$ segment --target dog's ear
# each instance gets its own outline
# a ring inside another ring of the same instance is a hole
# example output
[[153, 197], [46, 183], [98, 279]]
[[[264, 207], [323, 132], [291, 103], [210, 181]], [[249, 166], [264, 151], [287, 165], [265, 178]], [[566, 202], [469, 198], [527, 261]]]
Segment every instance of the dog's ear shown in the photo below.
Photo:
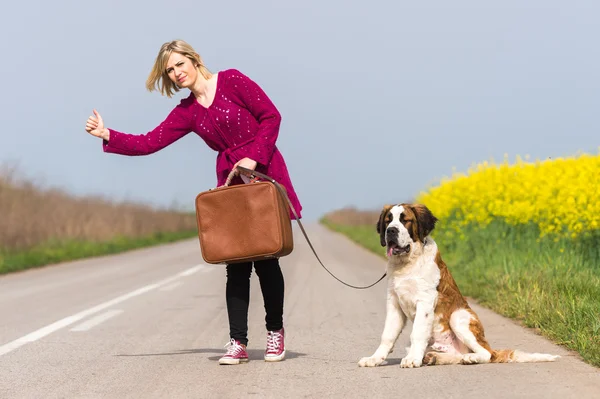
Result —
[[388, 213], [393, 206], [394, 205], [385, 205], [382, 210], [376, 226], [377, 233], [380, 235], [380, 240], [381, 246], [386, 246], [385, 237], [385, 229], [386, 231], [385, 220], [386, 218]]
[[421, 242], [424, 242], [425, 237], [427, 237], [435, 227], [435, 224], [438, 220], [426, 206], [422, 204], [416, 204], [411, 206], [412, 211], [415, 213], [417, 221], [419, 238]]

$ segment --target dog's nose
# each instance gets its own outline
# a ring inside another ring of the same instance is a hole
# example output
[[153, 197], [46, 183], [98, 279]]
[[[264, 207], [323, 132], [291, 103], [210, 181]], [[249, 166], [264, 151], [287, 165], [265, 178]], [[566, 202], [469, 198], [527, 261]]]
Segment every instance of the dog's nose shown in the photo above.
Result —
[[386, 234], [391, 235], [397, 235], [399, 231], [400, 230], [396, 227], [388, 227], [386, 231]]

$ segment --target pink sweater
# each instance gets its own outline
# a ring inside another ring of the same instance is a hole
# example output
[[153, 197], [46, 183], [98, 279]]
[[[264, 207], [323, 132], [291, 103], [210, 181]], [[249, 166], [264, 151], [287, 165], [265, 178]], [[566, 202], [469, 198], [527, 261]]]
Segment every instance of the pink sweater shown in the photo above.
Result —
[[[293, 205], [300, 217], [302, 208], [294, 189], [283, 157], [276, 145], [280, 125], [281, 117], [277, 109], [261, 88], [252, 80], [237, 70], [229, 69], [218, 73], [215, 98], [212, 104], [207, 108], [198, 103], [193, 93], [179, 103], [160, 125], [146, 134], [136, 135], [124, 133], [111, 129], [109, 142], [103, 141], [104, 152], [135, 156], [151, 154], [173, 143], [192, 131], [202, 138], [210, 148], [218, 152], [216, 163], [217, 185], [223, 184], [235, 163], [245, 157], [255, 160], [258, 164], [256, 170], [269, 176], [284, 186]], [[242, 184], [241, 179], [237, 176], [231, 184]]]

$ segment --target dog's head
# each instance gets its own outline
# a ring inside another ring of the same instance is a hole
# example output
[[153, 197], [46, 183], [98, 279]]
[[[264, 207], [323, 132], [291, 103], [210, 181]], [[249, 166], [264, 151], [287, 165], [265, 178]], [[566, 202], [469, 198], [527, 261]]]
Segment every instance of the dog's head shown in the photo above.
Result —
[[437, 219], [425, 205], [417, 204], [401, 204], [397, 205], [388, 205], [384, 206], [377, 223], [377, 231], [380, 236], [380, 242], [382, 246], [387, 247], [387, 254], [388, 258], [399, 256], [399, 257], [408, 255], [416, 243], [424, 243], [425, 239], [431, 232], [434, 229]]

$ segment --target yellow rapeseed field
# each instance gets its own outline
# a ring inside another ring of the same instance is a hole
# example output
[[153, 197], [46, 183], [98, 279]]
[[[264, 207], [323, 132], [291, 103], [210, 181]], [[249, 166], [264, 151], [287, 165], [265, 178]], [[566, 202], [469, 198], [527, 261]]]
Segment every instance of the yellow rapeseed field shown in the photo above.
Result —
[[427, 205], [439, 219], [448, 219], [449, 227], [459, 230], [462, 225], [477, 223], [484, 226], [496, 218], [500, 218], [511, 224], [534, 223], [538, 225], [542, 236], [550, 235], [555, 237], [568, 236], [574, 238], [598, 229], [600, 225], [600, 155], [581, 154], [573, 157], [531, 162], [518, 156], [514, 163], [510, 164], [506, 157], [502, 163], [484, 162], [474, 166], [466, 174], [456, 173], [449, 178], [443, 179], [440, 184], [419, 195], [418, 201]]

